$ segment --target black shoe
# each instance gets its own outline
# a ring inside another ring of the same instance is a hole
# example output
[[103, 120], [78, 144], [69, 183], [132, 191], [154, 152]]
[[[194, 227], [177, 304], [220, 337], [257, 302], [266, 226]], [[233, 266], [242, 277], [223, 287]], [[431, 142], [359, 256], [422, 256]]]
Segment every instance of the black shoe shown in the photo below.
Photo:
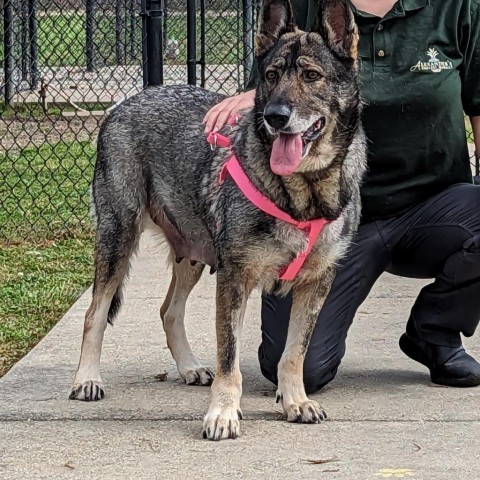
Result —
[[480, 364], [474, 358], [467, 354], [463, 347], [452, 347], [440, 346], [426, 342], [420, 339], [411, 337], [405, 333], [401, 337], [399, 341], [399, 346], [404, 353], [413, 360], [422, 364], [429, 369], [432, 382], [441, 385], [456, 387], [474, 387], [480, 385]]

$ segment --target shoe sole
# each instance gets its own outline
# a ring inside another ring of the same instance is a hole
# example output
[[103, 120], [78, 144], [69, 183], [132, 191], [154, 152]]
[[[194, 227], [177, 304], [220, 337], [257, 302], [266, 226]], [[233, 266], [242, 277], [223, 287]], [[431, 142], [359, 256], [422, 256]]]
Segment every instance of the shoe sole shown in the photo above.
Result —
[[454, 378], [454, 379], [440, 375], [436, 375], [429, 364], [429, 360], [423, 352], [419, 352], [415, 343], [411, 341], [407, 335], [403, 334], [400, 338], [399, 343], [400, 348], [404, 354], [408, 356], [411, 359], [423, 365], [429, 369], [431, 381], [436, 384], [444, 386], [466, 388], [480, 386], [480, 377], [473, 374], [463, 378]]

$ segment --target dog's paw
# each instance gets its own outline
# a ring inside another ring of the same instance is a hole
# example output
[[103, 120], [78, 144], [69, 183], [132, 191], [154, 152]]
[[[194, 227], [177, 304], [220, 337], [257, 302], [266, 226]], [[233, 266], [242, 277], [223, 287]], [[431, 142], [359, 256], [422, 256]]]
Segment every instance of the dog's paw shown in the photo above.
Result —
[[242, 414], [241, 410], [230, 407], [224, 408], [216, 408], [212, 413], [208, 412], [204, 419], [202, 434], [203, 438], [216, 441], [224, 439], [234, 439], [238, 437], [240, 433], [240, 419], [242, 418]]
[[296, 403], [290, 403], [286, 404], [283, 400], [283, 398], [277, 396], [277, 401], [281, 401], [288, 422], [305, 423], [319, 423], [322, 421], [327, 419], [327, 415], [321, 406], [316, 401], [308, 400]]
[[82, 383], [78, 383], [74, 384], [69, 395], [69, 399], [73, 400], [94, 401], [102, 400], [105, 396], [105, 391], [104, 386], [101, 380], [90, 380]]
[[194, 385], [209, 386], [213, 383], [214, 377], [214, 373], [211, 367], [197, 367], [199, 368], [183, 369], [179, 372], [186, 385]]

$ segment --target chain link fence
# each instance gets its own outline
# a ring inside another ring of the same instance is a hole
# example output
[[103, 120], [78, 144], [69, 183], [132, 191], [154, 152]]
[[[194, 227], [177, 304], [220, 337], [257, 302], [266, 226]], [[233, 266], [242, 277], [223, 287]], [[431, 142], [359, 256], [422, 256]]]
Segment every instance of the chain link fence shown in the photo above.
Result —
[[[256, 20], [256, 10], [251, 0], [215, 0], [207, 2], [198, 2], [194, 25], [194, 39], [196, 83], [209, 90], [220, 91], [226, 94], [235, 94], [242, 89], [248, 78], [254, 54], [253, 43], [254, 24]], [[188, 83], [188, 35], [187, 0], [169, 0], [166, 4], [164, 38], [165, 51], [164, 68], [164, 83], [169, 84]]]
[[[89, 188], [95, 156], [95, 140], [101, 123], [110, 110], [126, 98], [140, 91], [144, 85], [145, 61], [145, 36], [142, 26], [147, 0], [0, 0], [3, 15], [0, 27], [0, 242], [10, 244], [31, 240], [39, 241], [91, 234]], [[257, 4], [252, 0], [163, 0], [163, 80], [165, 84], [187, 83], [193, 76], [196, 83], [210, 90], [231, 94], [241, 91], [248, 78], [253, 59], [253, 28], [256, 21]]]
[[[33, 240], [48, 240], [91, 233], [89, 188], [95, 156], [95, 140], [101, 123], [110, 110], [126, 98], [140, 91], [144, 85], [143, 73], [149, 55], [142, 55], [142, 12], [148, 15], [145, 0], [3, 0], [0, 4], [3, 16], [0, 28], [0, 189], [0, 240], [4, 244]], [[241, 90], [252, 61], [254, 12], [252, 5], [240, 0], [198, 0], [194, 6], [195, 19], [193, 40], [196, 82], [208, 89], [233, 94]], [[187, 57], [188, 51], [187, 0], [164, 0], [163, 43], [163, 80], [165, 84], [188, 83]]]
[[105, 1], [41, 0], [4, 0], [3, 10], [0, 82], [0, 174], [2, 178], [0, 189], [0, 238], [9, 242], [56, 239], [74, 234], [82, 235], [90, 231], [89, 206], [89, 189], [95, 152], [94, 142], [100, 123], [110, 108], [127, 96], [137, 92], [142, 88], [141, 23], [138, 0]]

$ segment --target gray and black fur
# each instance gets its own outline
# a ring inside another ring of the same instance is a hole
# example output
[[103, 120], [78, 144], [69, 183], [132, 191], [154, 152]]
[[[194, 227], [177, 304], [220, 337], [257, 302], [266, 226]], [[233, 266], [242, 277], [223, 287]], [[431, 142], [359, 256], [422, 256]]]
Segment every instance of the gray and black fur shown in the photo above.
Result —
[[[317, 403], [307, 399], [303, 385], [303, 360], [316, 319], [333, 280], [337, 261], [344, 255], [359, 222], [360, 208], [359, 186], [365, 169], [365, 139], [360, 120], [361, 104], [358, 88], [357, 33], [352, 13], [344, 0], [323, 0], [317, 22], [311, 33], [296, 28], [289, 0], [266, 0], [261, 13], [256, 49], [261, 76], [253, 110], [241, 112], [239, 125], [220, 132], [231, 137], [235, 154], [252, 182], [262, 193], [299, 221], [324, 217], [329, 220], [297, 278], [292, 282], [279, 281], [279, 273], [306, 245], [305, 233], [260, 211], [247, 200], [229, 176], [220, 184], [220, 170], [232, 152], [225, 148], [210, 148], [201, 122], [206, 112], [225, 97], [192, 86], [151, 87], [126, 101], [107, 118], [100, 131], [93, 185], [93, 195], [96, 219], [95, 273], [92, 303], [86, 315], [80, 363], [69, 398], [95, 401], [105, 396], [99, 368], [104, 330], [120, 310], [123, 283], [143, 229], [152, 228], [164, 236], [170, 248], [172, 280], [161, 314], [168, 343], [180, 374], [187, 384], [212, 385], [210, 407], [204, 421], [203, 436], [210, 439], [235, 438], [239, 433], [241, 382], [238, 343], [246, 302], [253, 287], [284, 293], [293, 288], [293, 303], [287, 346], [278, 367], [278, 395], [288, 420], [315, 424], [326, 416]], [[207, 265], [217, 274], [216, 322], [217, 362], [215, 377], [211, 368], [202, 366], [190, 349], [184, 327], [185, 301]], [[295, 134], [302, 133], [305, 156], [294, 173], [284, 176], [273, 173], [269, 161], [275, 136]]]

